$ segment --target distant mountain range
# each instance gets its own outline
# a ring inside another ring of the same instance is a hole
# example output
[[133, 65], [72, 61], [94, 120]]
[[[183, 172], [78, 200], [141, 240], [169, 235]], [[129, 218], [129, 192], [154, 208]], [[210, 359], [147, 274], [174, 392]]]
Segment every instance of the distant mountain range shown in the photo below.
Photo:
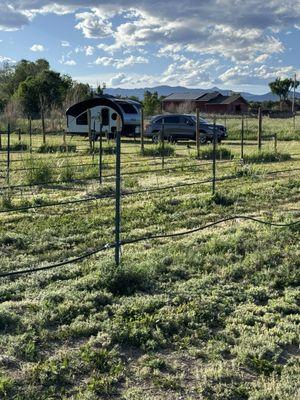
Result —
[[[176, 87], [168, 86], [159, 86], [155, 87], [149, 87], [133, 89], [115, 88], [107, 88], [104, 93], [114, 96], [120, 96], [124, 97], [135, 96], [139, 98], [139, 99], [143, 99], [144, 93], [147, 90], [151, 92], [157, 91], [159, 96], [166, 96], [172, 93], [191, 92], [195, 91], [198, 92], [210, 92], [217, 91], [224, 95], [228, 95], [230, 92], [229, 90], [225, 90], [214, 87], [210, 89], [192, 89], [180, 86], [174, 86]], [[274, 101], [278, 100], [278, 97], [269, 92], [265, 94], [259, 95], [246, 92], [241, 92], [241, 95], [248, 101], [255, 101], [259, 102], [268, 101]], [[296, 95], [297, 98], [300, 98], [300, 94], [299, 91]]]

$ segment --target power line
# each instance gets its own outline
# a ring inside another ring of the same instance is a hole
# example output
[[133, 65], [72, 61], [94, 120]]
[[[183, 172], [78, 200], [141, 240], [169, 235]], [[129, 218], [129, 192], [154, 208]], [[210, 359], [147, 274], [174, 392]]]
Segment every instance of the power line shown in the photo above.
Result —
[[[143, 241], [158, 239], [178, 237], [183, 236], [204, 230], [220, 224], [226, 222], [239, 219], [248, 220], [265, 225], [275, 227], [290, 227], [298, 225], [300, 222], [300, 220], [295, 221], [290, 223], [277, 223], [266, 221], [261, 220], [250, 216], [236, 215], [234, 216], [227, 217], [200, 227], [180, 232], [166, 234], [162, 234], [146, 236], [132, 239], [124, 240], [120, 242], [121, 245], [134, 244]], [[100, 247], [100, 248], [84, 253], [80, 256], [76, 257], [60, 262], [53, 264], [48, 265], [35, 268], [27, 268], [23, 270], [18, 270], [0, 274], [0, 278], [2, 278], [42, 271], [64, 266], [70, 264], [78, 262], [90, 257], [101, 252], [105, 251], [109, 249], [115, 248], [116, 244], [115, 243], [111, 243]]]

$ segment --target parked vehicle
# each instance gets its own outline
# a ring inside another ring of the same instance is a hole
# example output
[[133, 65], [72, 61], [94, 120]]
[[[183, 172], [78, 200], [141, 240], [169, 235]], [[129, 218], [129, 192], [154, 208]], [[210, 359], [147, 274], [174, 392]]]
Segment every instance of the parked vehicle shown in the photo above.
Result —
[[[151, 138], [154, 143], [157, 143], [161, 138], [161, 133], [163, 129], [165, 139], [171, 142], [175, 142], [179, 140], [196, 140], [196, 117], [192, 115], [178, 114], [173, 114], [171, 115], [162, 115], [154, 116], [146, 127], [145, 136]], [[214, 125], [201, 118], [199, 119], [200, 141], [203, 144], [209, 141], [212, 142], [214, 134]], [[216, 131], [217, 141], [220, 142], [227, 137], [227, 129], [222, 125], [216, 124]]]

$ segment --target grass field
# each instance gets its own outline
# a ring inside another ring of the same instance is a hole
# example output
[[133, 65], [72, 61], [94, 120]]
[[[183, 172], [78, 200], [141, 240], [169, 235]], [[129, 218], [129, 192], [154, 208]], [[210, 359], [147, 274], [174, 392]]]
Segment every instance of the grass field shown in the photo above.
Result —
[[[299, 308], [300, 226], [274, 227], [238, 218], [189, 235], [143, 241], [122, 246], [122, 264], [116, 270], [112, 248], [76, 263], [28, 275], [0, 278], [0, 399], [19, 400], [71, 399], [75, 400], [114, 399], [137, 400], [155, 399], [264, 400], [289, 400], [298, 398], [300, 385]], [[258, 156], [256, 143], [248, 139], [244, 149], [246, 164], [240, 163], [240, 143], [232, 137], [218, 148], [216, 195], [212, 196], [211, 145], [202, 146], [202, 159], [197, 160], [194, 146], [183, 144], [169, 147], [164, 169], [156, 148], [141, 156], [138, 142], [124, 138], [122, 145], [122, 240], [190, 230], [230, 216], [252, 216], [264, 221], [287, 224], [300, 219], [300, 140], [278, 141], [278, 155], [274, 154], [272, 141], [264, 142], [262, 156]], [[75, 257], [114, 241], [114, 164], [113, 143], [104, 143], [103, 166], [103, 184], [99, 184], [98, 143], [94, 156], [87, 151], [88, 143], [85, 139], [67, 138], [71, 152], [38, 153], [42, 140], [36, 135], [32, 154], [19, 148], [11, 154], [10, 187], [6, 183], [6, 153], [1, 151], [0, 237], [1, 273], [43, 266]], [[48, 144], [61, 146], [61, 136], [47, 137]], [[30, 139], [24, 135], [22, 142], [28, 145]], [[12, 135], [12, 143], [18, 143], [17, 136]], [[147, 142], [146, 149], [153, 149]]]

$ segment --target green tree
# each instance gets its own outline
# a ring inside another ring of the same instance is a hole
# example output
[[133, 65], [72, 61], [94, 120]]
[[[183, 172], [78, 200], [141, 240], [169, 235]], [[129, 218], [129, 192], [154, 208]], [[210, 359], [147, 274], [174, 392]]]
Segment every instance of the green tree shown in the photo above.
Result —
[[147, 90], [144, 94], [144, 99], [142, 103], [143, 103], [145, 115], [149, 116], [160, 112], [161, 108], [161, 98], [159, 97], [157, 92], [151, 93], [151, 92]]
[[289, 93], [294, 87], [294, 85], [296, 89], [299, 85], [299, 81], [294, 82], [294, 80], [290, 78], [283, 78], [285, 79], [280, 78], [276, 78], [276, 80], [268, 84], [273, 94], [278, 96], [280, 100], [280, 102], [285, 101], [287, 101]]

